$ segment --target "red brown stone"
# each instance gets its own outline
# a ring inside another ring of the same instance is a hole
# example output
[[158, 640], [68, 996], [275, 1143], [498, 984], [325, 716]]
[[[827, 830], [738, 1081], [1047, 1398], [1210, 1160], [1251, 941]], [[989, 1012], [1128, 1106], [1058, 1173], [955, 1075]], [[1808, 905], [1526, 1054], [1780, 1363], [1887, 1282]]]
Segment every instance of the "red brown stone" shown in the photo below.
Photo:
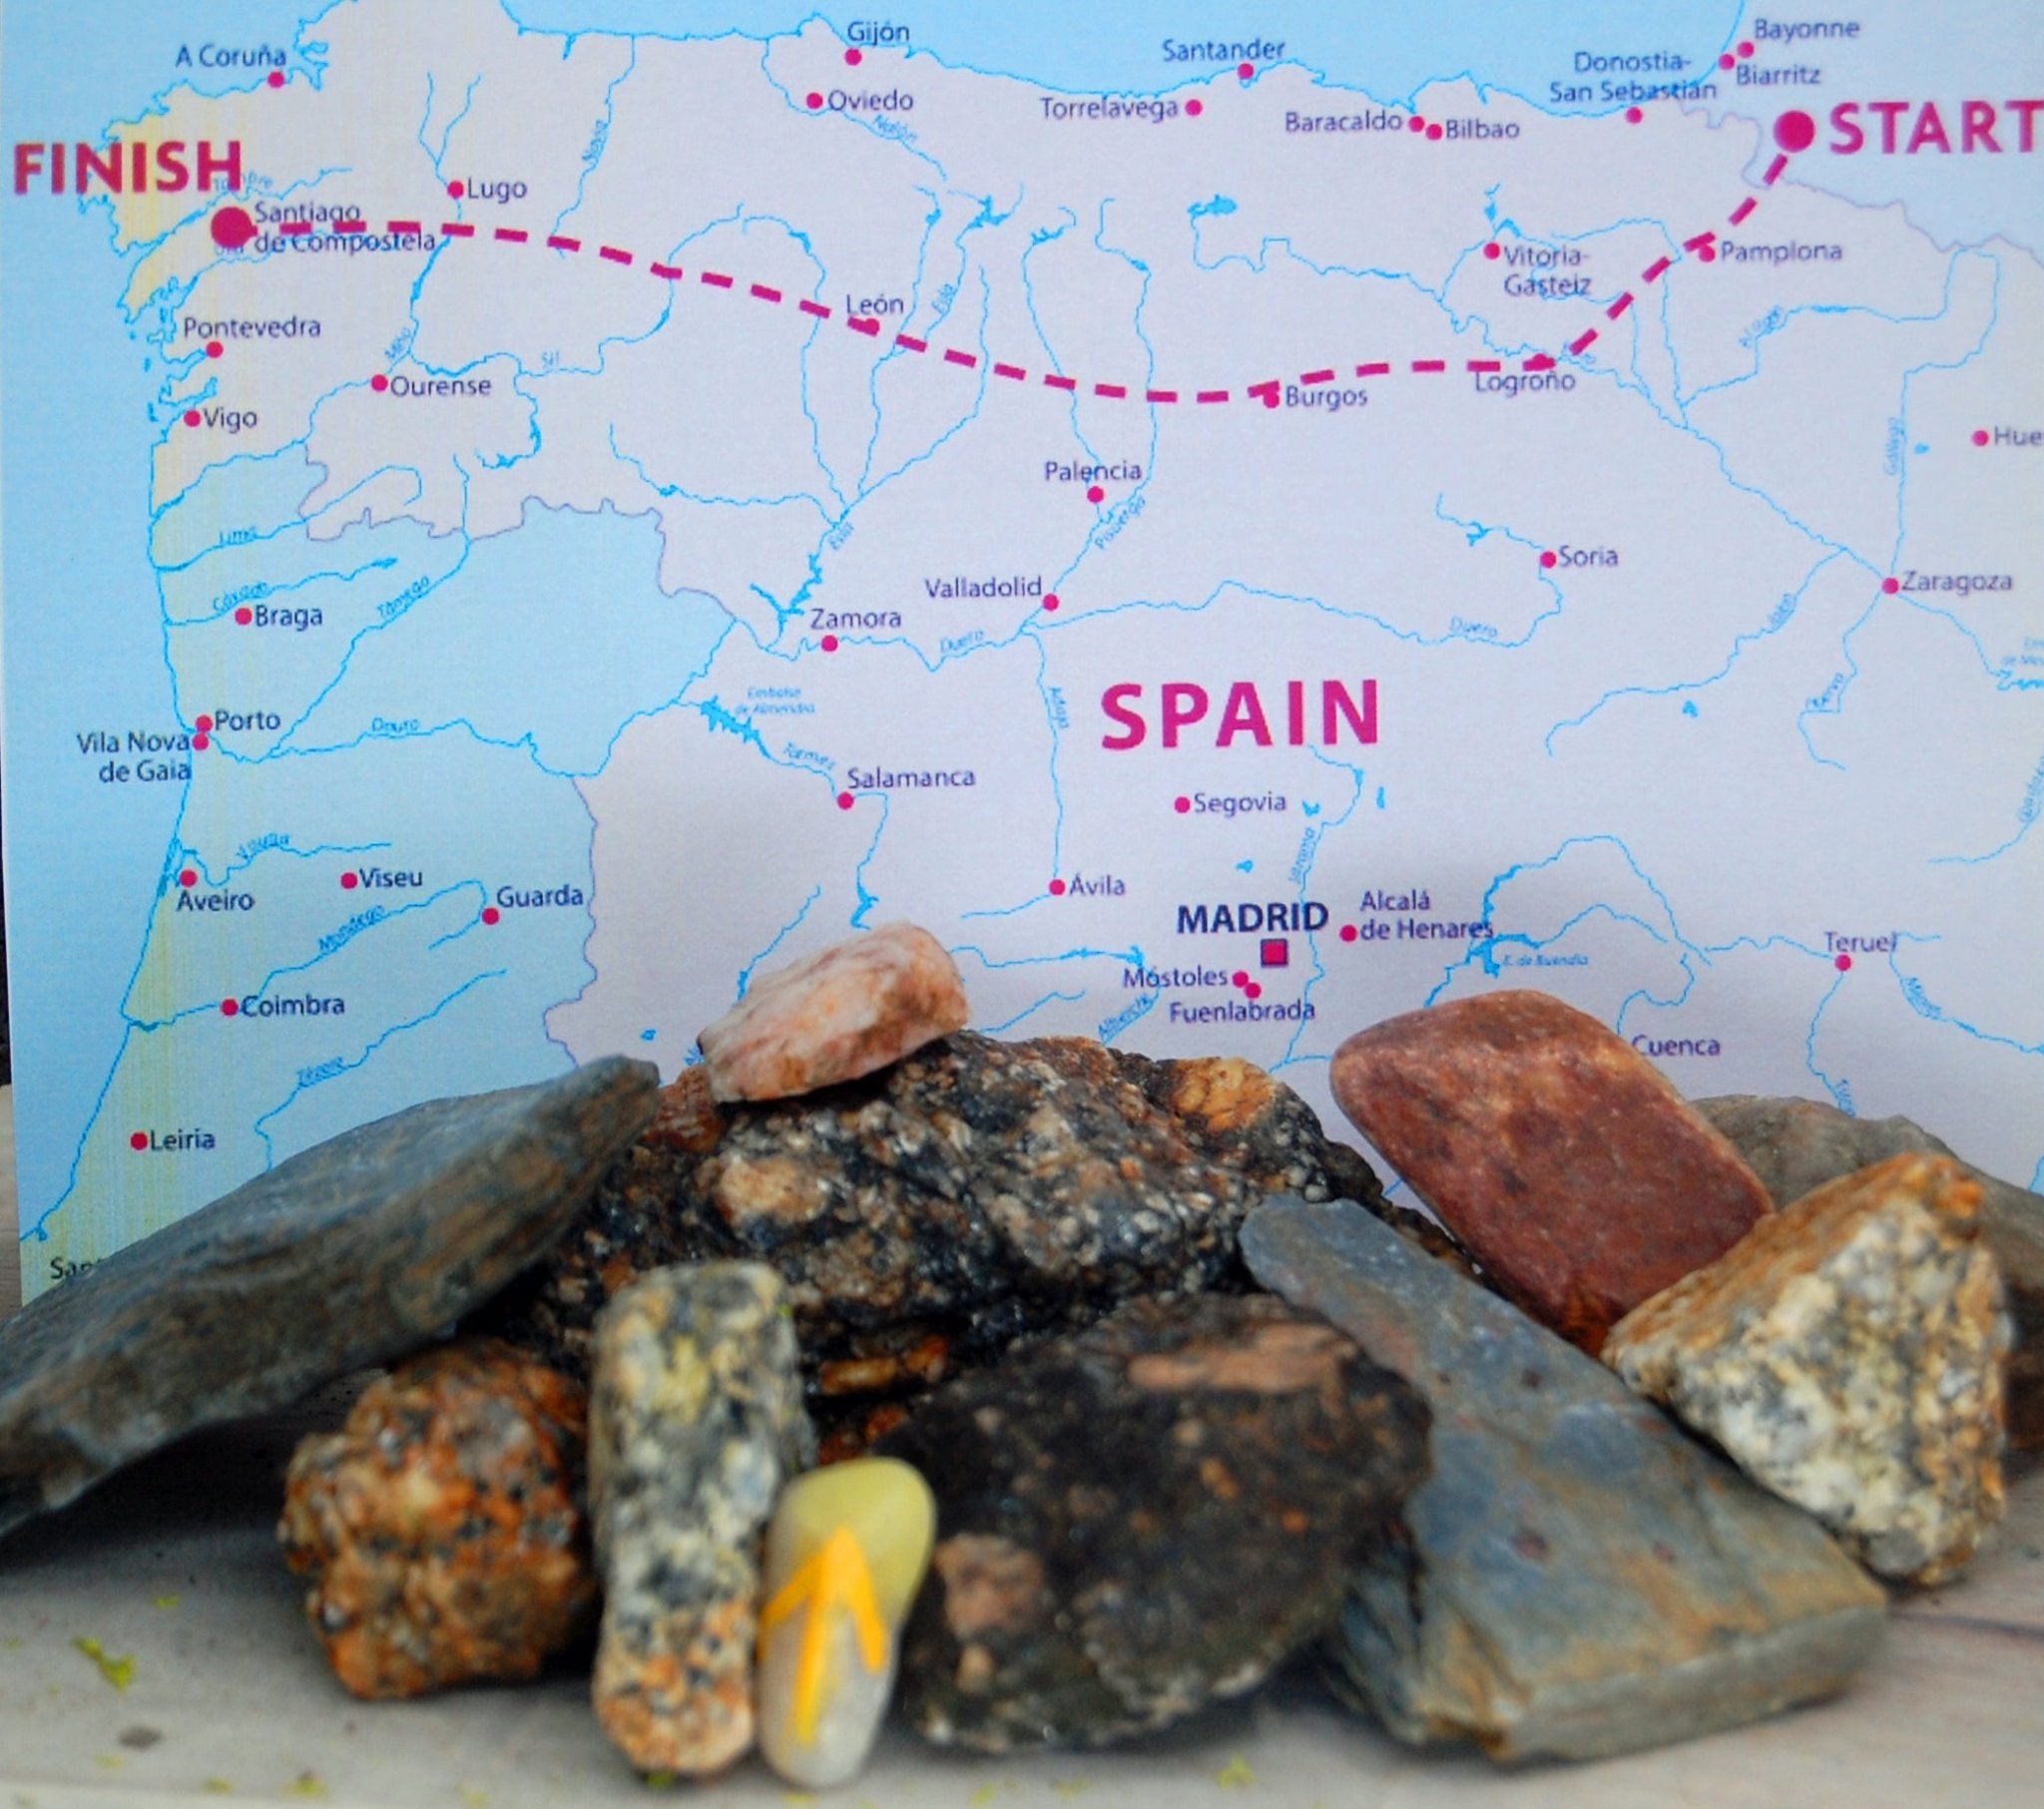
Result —
[[1499, 1291], [1584, 1350], [1598, 1352], [1610, 1327], [1640, 1302], [1722, 1255], [1771, 1209], [1768, 1193], [1725, 1136], [1689, 1108], [1666, 1078], [1612, 1031], [1557, 999], [1535, 991], [1505, 991], [1394, 1017], [1347, 1040], [1334, 1055], [1329, 1084], [1341, 1109], [1471, 1252]]

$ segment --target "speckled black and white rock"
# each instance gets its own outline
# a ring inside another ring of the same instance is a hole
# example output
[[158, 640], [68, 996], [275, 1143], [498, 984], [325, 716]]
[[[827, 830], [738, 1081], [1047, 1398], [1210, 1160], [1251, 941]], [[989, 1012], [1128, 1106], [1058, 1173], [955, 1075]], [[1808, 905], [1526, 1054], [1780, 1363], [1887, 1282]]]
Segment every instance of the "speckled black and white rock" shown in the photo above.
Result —
[[1995, 1265], [1979, 1234], [1979, 1187], [1948, 1157], [1906, 1153], [1828, 1183], [1772, 1216], [1725, 1256], [1643, 1303], [1614, 1328], [1602, 1357], [1635, 1390], [1667, 1405], [1771, 1490], [1810, 1512], [1871, 1570], [1898, 1581], [1933, 1583], [1956, 1576], [2003, 1509], [2001, 1357], [2007, 1335]]
[[424, 1104], [319, 1143], [43, 1296], [0, 1328], [0, 1536], [35, 1513], [62, 1505], [109, 1472], [199, 1427], [287, 1405], [324, 1380], [413, 1352], [540, 1257], [573, 1220], [601, 1174], [654, 1116], [659, 1079], [652, 1065], [609, 1057], [539, 1086]]
[[612, 1739], [640, 1769], [703, 1777], [721, 1771], [748, 1751], [754, 1740], [753, 1651], [757, 1628], [760, 1536], [783, 1481], [813, 1462], [813, 1439], [802, 1407], [793, 1334], [776, 1277], [759, 1263], [716, 1263], [659, 1269], [622, 1290], [596, 1324], [588, 1488], [606, 1599], [593, 1691], [597, 1712]]
[[[1735, 1095], [1696, 1101], [1695, 1108], [1735, 1144], [1782, 1207], [1828, 1181], [1906, 1151], [1955, 1156], [1950, 1146], [1906, 1118], [1858, 1119], [1825, 1102], [1795, 1098]], [[2015, 1339], [2005, 1369], [2009, 1444], [2019, 1449], [2044, 1447], [2044, 1197], [1969, 1166], [1965, 1170], [1981, 1187], [1980, 1226], [2001, 1275]]]
[[1603, 1756], [1722, 1729], [1839, 1691], [1874, 1648], [1883, 1624], [1883, 1594], [1809, 1517], [1755, 1486], [1586, 1355], [1440, 1261], [1425, 1258], [1356, 1206], [1285, 1201], [1259, 1208], [1243, 1231], [1244, 1252], [1260, 1281], [1321, 1312], [1411, 1383], [1432, 1408], [1431, 1473], [1400, 1511], [1401, 1539], [1376, 1544], [1352, 1573], [1335, 1655], [1344, 1684], [1402, 1741], [1472, 1741], [1496, 1759]]
[[1328, 1625], [1339, 1606], [1342, 1581], [1425, 1470], [1427, 1414], [1415, 1394], [1322, 1320], [1266, 1296], [1134, 1301], [1090, 1329], [1035, 1345], [934, 1394], [880, 1448], [918, 1468], [938, 1498], [934, 1568], [903, 1636], [901, 1700], [908, 1719], [930, 1741], [996, 1752], [1047, 1744], [1096, 1745], [1160, 1727], [1254, 1686], [1287, 1653]]
[[929, 1046], [884, 1073], [793, 1102], [717, 1108], [696, 1070], [668, 1089], [654, 1127], [609, 1178], [535, 1282], [494, 1314], [488, 1326], [572, 1372], [586, 1366], [587, 1329], [605, 1300], [643, 1269], [678, 1261], [750, 1257], [771, 1265], [785, 1280], [819, 1417], [854, 1426], [876, 1405], [921, 1392], [958, 1368], [990, 1359], [1022, 1332], [1086, 1324], [1129, 1296], [1244, 1286], [1234, 1234], [1249, 1209], [1273, 1190], [1382, 1200], [1373, 1175], [1356, 1153], [1329, 1142], [1305, 1102], [1251, 1064], [1237, 1060], [1155, 1061], [1067, 1038], [1006, 1044], [966, 1032]]

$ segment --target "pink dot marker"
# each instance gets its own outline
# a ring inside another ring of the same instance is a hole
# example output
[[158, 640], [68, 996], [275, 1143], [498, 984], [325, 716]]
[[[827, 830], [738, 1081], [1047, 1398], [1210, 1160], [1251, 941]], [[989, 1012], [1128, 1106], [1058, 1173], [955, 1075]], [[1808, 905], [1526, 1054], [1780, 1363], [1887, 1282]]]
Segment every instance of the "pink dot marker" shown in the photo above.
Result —
[[1853, 964], [1851, 955], [1842, 953], [1835, 956], [1833, 964], [1835, 969], [1840, 973], [1849, 972]]
[[247, 606], [239, 606], [235, 612], [235, 622], [241, 626], [249, 626], [253, 624], [253, 609]]
[[843, 62], [850, 67], [859, 67], [863, 62], [862, 51], [854, 46], [845, 50], [843, 54]]
[[220, 341], [214, 340], [208, 342], [205, 348], [206, 354], [209, 358], [217, 359], [224, 356], [224, 344]]
[[827, 634], [822, 637], [819, 645], [822, 652], [826, 654], [833, 654], [838, 650], [839, 644], [838, 638], [833, 634]]
[[454, 180], [447, 183], [446, 192], [449, 199], [458, 202], [465, 198], [465, 184], [459, 180]]
[[487, 926], [493, 926], [499, 923], [501, 919], [501, 913], [498, 907], [492, 906], [485, 906], [481, 913], [481, 922]]
[[1900, 587], [1899, 580], [1893, 577], [1888, 577], [1882, 581], [1881, 588], [1882, 593], [1888, 595], [1898, 594]]
[[1064, 896], [1067, 890], [1067, 884], [1062, 878], [1054, 878], [1049, 881], [1048, 890], [1052, 896]]
[[1249, 1000], [1254, 1001], [1261, 998], [1263, 991], [1261, 984], [1255, 981], [1250, 981], [1244, 988], [1246, 996]]
[[266, 77], [267, 85], [273, 89], [281, 89], [285, 84], [286, 78], [284, 72], [277, 70], [271, 70]]
[[1780, 150], [1792, 155], [1807, 150], [1814, 141], [1816, 132], [1815, 120], [1808, 113], [1798, 110], [1790, 110], [1778, 117], [1773, 129], [1775, 140]]
[[1750, 60], [1756, 55], [1756, 44], [1752, 41], [1741, 41], [1737, 47], [1737, 55], [1743, 60]]
[[1190, 812], [1192, 807], [1191, 800], [1188, 796], [1181, 795], [1175, 799], [1173, 807], [1178, 814], [1186, 814]]
[[232, 997], [222, 1001], [220, 1007], [221, 1014], [231, 1018], [237, 1016], [240, 1010], [238, 1001]]
[[1541, 553], [1539, 557], [1539, 563], [1542, 569], [1547, 570], [1555, 569], [1558, 564], [1558, 555], [1550, 549]]
[[1425, 135], [1429, 142], [1440, 142], [1444, 135], [1443, 128], [1437, 124], [1429, 123], [1426, 128]]
[[1353, 924], [1343, 924], [1338, 932], [1340, 940], [1345, 943], [1354, 943], [1358, 938], [1358, 927]]
[[1098, 505], [1105, 500], [1105, 489], [1097, 484], [1089, 486], [1085, 496], [1090, 504]]
[[188, 427], [197, 427], [201, 425], [203, 418], [198, 410], [187, 410], [183, 417], [184, 424]]
[[195, 728], [202, 732], [210, 732], [214, 726], [214, 721], [210, 714], [200, 714], [195, 721]]
[[1256, 73], [1255, 64], [1246, 60], [1239, 65], [1237, 73], [1240, 80], [1246, 83], [1252, 80]]
[[1484, 247], [1483, 255], [1490, 260], [1497, 260], [1502, 254], [1500, 245], [1494, 241], [1487, 243]]
[[132, 1133], [129, 1140], [131, 1148], [138, 1151], [145, 1150], [149, 1145], [149, 1137], [147, 1132], [139, 1131]]
[[806, 95], [806, 106], [811, 111], [819, 111], [823, 105], [823, 97], [819, 92], [811, 91]]
[[1986, 447], [1990, 442], [1990, 435], [1986, 429], [1977, 429], [1972, 433], [1971, 438], [1973, 445], [1977, 447]]
[[1407, 130], [1414, 133], [1423, 133], [1426, 129], [1426, 123], [1423, 117], [1415, 113], [1408, 119]]
[[359, 884], [359, 878], [357, 873], [353, 871], [346, 871], [340, 876], [339, 883], [343, 890], [355, 890]]
[[209, 734], [205, 732], [197, 732], [193, 737], [193, 746], [196, 751], [207, 751], [211, 745], [211, 740]]
[[839, 810], [848, 810], [853, 807], [854, 799], [852, 794], [847, 791], [840, 791], [835, 798]]
[[188, 868], [180, 872], [179, 881], [181, 886], [189, 889], [195, 887], [198, 883], [198, 875], [196, 871]]
[[1625, 116], [1627, 123], [1636, 125], [1642, 122], [1644, 118], [1643, 110], [1637, 106], [1632, 106], [1627, 109]]
[[1189, 117], [1199, 118], [1204, 112], [1203, 103], [1195, 97], [1187, 102], [1186, 111]]
[[1248, 972], [1238, 969], [1231, 977], [1231, 984], [1240, 989], [1246, 988], [1250, 983]]
[[1716, 261], [1717, 251], [1714, 245], [1708, 243], [1699, 248], [1698, 254], [1699, 258], [1703, 263], [1710, 263]]
[[210, 232], [216, 244], [226, 250], [238, 250], [256, 236], [256, 226], [247, 210], [234, 206], [226, 206], [215, 212], [210, 224]]
[[1730, 71], [1735, 67], [1736, 59], [1730, 52], [1721, 55], [1718, 61], [1721, 70]]
[[1061, 600], [1057, 594], [1051, 593], [1045, 596], [1041, 606], [1044, 611], [1054, 613], [1059, 609]]
[[389, 384], [389, 379], [382, 372], [371, 376], [370, 385], [373, 392], [380, 393], [387, 391]]

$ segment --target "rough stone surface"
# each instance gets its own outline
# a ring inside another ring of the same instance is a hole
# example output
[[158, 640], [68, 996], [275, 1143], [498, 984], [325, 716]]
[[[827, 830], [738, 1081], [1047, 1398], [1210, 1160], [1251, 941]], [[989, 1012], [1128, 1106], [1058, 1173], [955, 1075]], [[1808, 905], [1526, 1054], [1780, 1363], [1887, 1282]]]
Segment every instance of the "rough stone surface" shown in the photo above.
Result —
[[410, 1353], [538, 1259], [575, 1218], [601, 1173], [646, 1126], [657, 1104], [658, 1072], [650, 1065], [612, 1057], [535, 1087], [421, 1105], [316, 1145], [39, 1298], [0, 1328], [0, 1536], [36, 1513], [61, 1506], [109, 1472], [199, 1427], [283, 1406], [324, 1380]]
[[1771, 1209], [1766, 1192], [1726, 1139], [1689, 1109], [1669, 1082], [1626, 1043], [1593, 1019], [1545, 993], [1505, 991], [1403, 1014], [1348, 1039], [1334, 1055], [1329, 1084], [1341, 1109], [1466, 1246], [1501, 1293], [1593, 1355], [1615, 1321], [1645, 1298], [1723, 1253]]
[[1871, 1570], [1897, 1580], [1931, 1584], [1957, 1575], [2003, 1508], [2001, 1356], [2007, 1337], [1994, 1261], [1979, 1234], [1979, 1189], [1951, 1158], [1907, 1153], [1828, 1183], [1773, 1216], [1726, 1256], [1641, 1305], [1612, 1331], [1603, 1358], [1633, 1389], [1667, 1405], [1770, 1489], [1813, 1514]]
[[[1731, 1139], [1782, 1207], [1826, 1182], [1908, 1150], [1954, 1156], [1949, 1146], [1905, 1117], [1860, 1120], [1827, 1103], [1794, 1098], [1725, 1096], [1697, 1101], [1696, 1109]], [[1981, 1186], [1981, 1229], [2001, 1273], [2015, 1340], [2006, 1368], [2006, 1402], [2009, 1442], [2018, 1449], [2044, 1447], [2044, 1197], [1967, 1166], [1966, 1173]]]
[[862, 1768], [890, 1701], [900, 1628], [929, 1566], [936, 1508], [927, 1484], [910, 1466], [890, 1458], [859, 1458], [798, 1477], [782, 1491], [766, 1535], [757, 1698], [762, 1753], [780, 1777], [809, 1789], [829, 1788], [847, 1781]]
[[654, 1125], [531, 1284], [490, 1316], [490, 1326], [572, 1372], [586, 1369], [588, 1327], [605, 1300], [642, 1270], [678, 1261], [753, 1257], [784, 1277], [819, 1418], [839, 1430], [829, 1454], [848, 1452], [901, 1413], [899, 1402], [1006, 1348], [1019, 1333], [1087, 1324], [1125, 1297], [1244, 1285], [1234, 1235], [1248, 1209], [1271, 1191], [1382, 1198], [1363, 1159], [1326, 1139], [1308, 1106], [1258, 1068], [1236, 1059], [1158, 1062], [1071, 1038], [1005, 1044], [966, 1032], [920, 1051], [885, 1073], [796, 1103], [717, 1108], [697, 1070], [667, 1090]]
[[280, 1534], [291, 1570], [312, 1576], [305, 1611], [339, 1680], [358, 1697], [404, 1697], [479, 1678], [527, 1679], [581, 1630], [597, 1600], [582, 1501], [587, 1404], [580, 1386], [496, 1341], [461, 1342], [412, 1360], [362, 1393], [339, 1432], [304, 1439], [290, 1462]]
[[753, 1658], [760, 1581], [758, 1539], [784, 1479], [812, 1462], [814, 1441], [802, 1409], [794, 1340], [777, 1279], [758, 1263], [712, 1263], [659, 1270], [640, 1279], [614, 1299], [597, 1326], [590, 1429], [590, 1498], [606, 1599], [593, 1690], [597, 1712], [612, 1740], [642, 1769], [702, 1777], [722, 1770], [748, 1751], [754, 1739]]
[[882, 926], [755, 980], [743, 1001], [699, 1036], [713, 1096], [719, 1102], [767, 1101], [797, 1096], [872, 1074], [942, 1036], [964, 1029], [970, 1017], [961, 979], [948, 951], [927, 931], [904, 922]]
[[1170, 1724], [1211, 1702], [1253, 1688], [1283, 1656], [1332, 1622], [1345, 1577], [1426, 1469], [1426, 1413], [1412, 1393], [1322, 1320], [1266, 1297], [1205, 1296], [1170, 1302], [1136, 1301], [1089, 1330], [1043, 1343], [938, 1392], [881, 1446], [923, 1472], [939, 1502], [934, 1572], [903, 1636], [902, 1701], [907, 1718], [930, 1741], [993, 1752], [1052, 1743], [1092, 1746]]
[[1808, 1516], [1760, 1490], [1586, 1356], [1452, 1269], [1415, 1252], [1355, 1205], [1290, 1202], [1266, 1205], [1245, 1226], [1244, 1250], [1257, 1277], [1288, 1298], [1317, 1309], [1412, 1384], [1432, 1408], [1432, 1474], [1404, 1506], [1405, 1541], [1378, 1546], [1355, 1572], [1335, 1655], [1345, 1685], [1402, 1741], [1471, 1740], [1497, 1759], [1594, 1757], [1704, 1734], [1839, 1691], [1873, 1648], [1883, 1623], [1883, 1594]]

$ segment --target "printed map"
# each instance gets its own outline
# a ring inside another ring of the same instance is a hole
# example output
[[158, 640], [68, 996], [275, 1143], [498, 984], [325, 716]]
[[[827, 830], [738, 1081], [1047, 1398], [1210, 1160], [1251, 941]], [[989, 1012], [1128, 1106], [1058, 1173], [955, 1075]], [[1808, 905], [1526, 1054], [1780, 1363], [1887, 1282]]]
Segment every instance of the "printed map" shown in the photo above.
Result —
[[868, 925], [913, 918], [954, 951], [982, 1029], [1265, 1063], [1330, 1117], [1325, 1065], [1344, 1036], [1390, 1013], [1502, 986], [1546, 987], [1610, 1023], [1692, 1095], [1783, 1091], [1919, 1119], [1984, 1166], [2030, 1185], [2044, 1172], [2044, 49], [2021, 7], [1864, 4], [1758, 14], [1730, 5], [1386, 8], [1365, 27], [1316, 7], [929, 8], [938, 15], [498, 0], [95, 9], [19, 0], [5, 18], [4, 371], [8, 873], [26, 1288], [33, 1294], [321, 1138], [423, 1099], [532, 1081], [617, 1050], [678, 1070], [755, 973]]

